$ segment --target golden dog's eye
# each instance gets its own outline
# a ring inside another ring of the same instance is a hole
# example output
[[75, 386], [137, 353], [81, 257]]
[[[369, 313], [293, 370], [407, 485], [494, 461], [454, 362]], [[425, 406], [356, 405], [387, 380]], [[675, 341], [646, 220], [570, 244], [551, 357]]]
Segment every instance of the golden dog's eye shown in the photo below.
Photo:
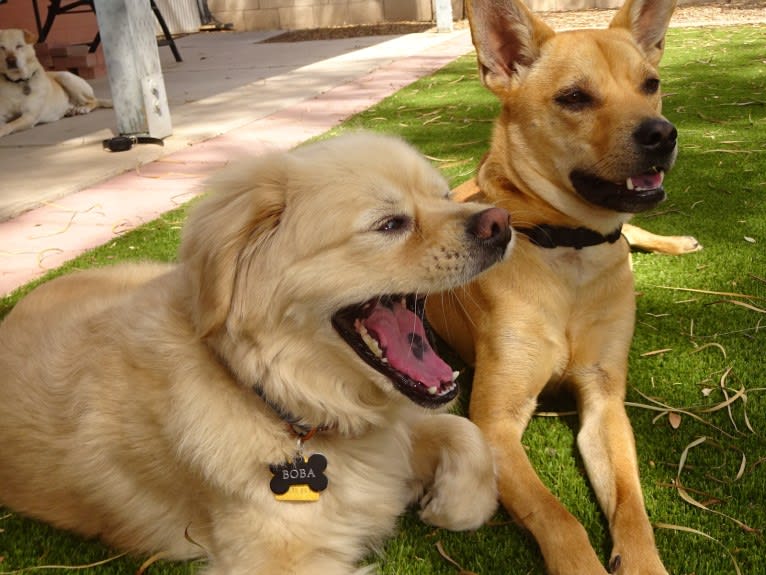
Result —
[[388, 233], [406, 231], [410, 229], [411, 225], [411, 219], [406, 216], [395, 216], [386, 219], [376, 227], [377, 231]]
[[571, 110], [579, 110], [588, 107], [593, 104], [594, 100], [592, 96], [587, 92], [578, 88], [571, 88], [561, 92], [555, 97], [555, 101], [560, 105]]
[[659, 90], [660, 82], [659, 78], [649, 78], [644, 81], [642, 86], [642, 90], [647, 94], [655, 94]]

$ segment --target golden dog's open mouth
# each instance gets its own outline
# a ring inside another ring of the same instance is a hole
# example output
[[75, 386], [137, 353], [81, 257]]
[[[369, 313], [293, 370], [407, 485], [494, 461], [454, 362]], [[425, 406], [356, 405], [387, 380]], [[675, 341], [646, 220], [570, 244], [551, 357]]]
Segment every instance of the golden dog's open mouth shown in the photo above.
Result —
[[570, 174], [570, 179], [577, 193], [589, 202], [599, 206], [621, 212], [638, 213], [651, 209], [661, 202], [667, 197], [662, 185], [664, 178], [665, 169], [661, 167], [653, 167], [646, 172], [628, 177], [622, 183], [615, 183], [601, 178], [588, 172], [576, 170]]
[[458, 394], [457, 374], [434, 350], [428, 338], [428, 327], [424, 315], [424, 300], [411, 296], [386, 296], [373, 299], [363, 304], [347, 307], [334, 314], [332, 322], [337, 332], [366, 363], [390, 379], [397, 390], [421, 406], [435, 408], [453, 400]]

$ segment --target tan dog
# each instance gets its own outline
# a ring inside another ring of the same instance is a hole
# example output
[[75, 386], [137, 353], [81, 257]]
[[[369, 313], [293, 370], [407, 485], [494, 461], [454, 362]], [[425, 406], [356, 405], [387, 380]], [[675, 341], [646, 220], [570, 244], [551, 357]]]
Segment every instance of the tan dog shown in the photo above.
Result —
[[85, 80], [69, 72], [46, 72], [37, 58], [32, 43], [35, 39], [30, 32], [17, 29], [0, 30], [0, 137], [32, 127], [40, 123], [54, 122], [66, 116], [86, 114], [98, 107], [111, 107], [111, 101], [96, 98], [92, 88]]
[[[360, 133], [302, 147], [293, 152], [252, 160], [217, 179], [215, 192], [195, 209], [184, 229], [179, 265], [131, 264], [70, 274], [39, 287], [13, 309], [0, 328], [0, 503], [26, 514], [139, 554], [163, 551], [175, 559], [209, 554], [208, 574], [328, 574], [369, 573], [353, 565], [394, 530], [396, 519], [409, 503], [420, 500], [423, 520], [451, 529], [477, 529], [497, 506], [492, 456], [477, 427], [465, 418], [431, 411], [447, 405], [459, 393], [452, 370], [429, 346], [422, 321], [424, 294], [461, 285], [504, 257], [511, 235], [507, 211], [497, 208], [450, 201], [446, 180], [421, 156], [398, 139]], [[278, 501], [276, 495], [310, 501]]]
[[[610, 525], [613, 544], [610, 571], [633, 575], [664, 575], [643, 501], [633, 435], [624, 405], [628, 354], [634, 329], [635, 301], [628, 243], [621, 241], [621, 228], [633, 213], [651, 209], [666, 197], [661, 182], [676, 158], [676, 129], [661, 114], [658, 67], [675, 0], [628, 0], [606, 29], [556, 33], [530, 12], [520, 0], [473, 0], [469, 5], [470, 23], [482, 81], [502, 103], [487, 156], [477, 176], [482, 198], [510, 211], [519, 238], [513, 260], [497, 266], [470, 285], [429, 301], [429, 319], [445, 339], [476, 367], [469, 412], [498, 453], [499, 487], [502, 504], [536, 537], [551, 575], [605, 574], [603, 563], [590, 546], [585, 530], [539, 480], [520, 441], [541, 395], [567, 386], [577, 399], [582, 423], [577, 440], [593, 488]], [[659, 239], [681, 252], [699, 249], [693, 238], [662, 238], [637, 229], [650, 243]]]

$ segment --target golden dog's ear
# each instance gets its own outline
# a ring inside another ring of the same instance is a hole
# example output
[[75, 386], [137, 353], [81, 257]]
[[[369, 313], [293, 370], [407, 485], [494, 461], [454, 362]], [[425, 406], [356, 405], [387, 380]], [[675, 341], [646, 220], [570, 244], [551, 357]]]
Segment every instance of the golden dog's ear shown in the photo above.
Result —
[[285, 205], [285, 171], [279, 161], [261, 161], [252, 166], [229, 170], [211, 182], [212, 193], [194, 209], [184, 228], [179, 257], [189, 283], [192, 315], [199, 337], [206, 337], [224, 327], [230, 311], [238, 273], [247, 267], [248, 262], [243, 260], [256, 254], [268, 240], [277, 227]]
[[35, 44], [37, 40], [37, 36], [35, 35], [30, 31], [26, 29], [23, 29], [22, 31], [25, 43], [30, 44]]
[[646, 55], [648, 60], [655, 66], [659, 64], [664, 51], [665, 37], [671, 17], [676, 6], [677, 0], [627, 0], [620, 10], [614, 16], [610, 24], [610, 28], [622, 27], [630, 31], [635, 39]]
[[553, 30], [533, 14], [521, 0], [469, 0], [467, 5], [473, 43], [476, 49], [481, 80], [484, 85], [496, 94], [502, 93], [514, 75], [520, 68], [528, 66], [538, 58], [542, 44], [555, 34]]

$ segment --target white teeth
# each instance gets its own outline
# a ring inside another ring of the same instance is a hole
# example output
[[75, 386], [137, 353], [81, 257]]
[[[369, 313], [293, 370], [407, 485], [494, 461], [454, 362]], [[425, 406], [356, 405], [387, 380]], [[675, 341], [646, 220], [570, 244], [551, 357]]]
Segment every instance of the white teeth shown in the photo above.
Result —
[[631, 191], [634, 189], [634, 185], [632, 180], [633, 179], [629, 177], [626, 181], [626, 186], [629, 191]]
[[455, 382], [461, 373], [458, 371], [453, 371], [452, 376], [452, 382]]
[[436, 395], [438, 388], [435, 386], [428, 388], [428, 393], [431, 395]]
[[369, 333], [365, 327], [358, 319], [355, 323], [355, 327], [361, 338], [370, 350], [379, 358], [383, 358], [383, 353], [378, 343]]

